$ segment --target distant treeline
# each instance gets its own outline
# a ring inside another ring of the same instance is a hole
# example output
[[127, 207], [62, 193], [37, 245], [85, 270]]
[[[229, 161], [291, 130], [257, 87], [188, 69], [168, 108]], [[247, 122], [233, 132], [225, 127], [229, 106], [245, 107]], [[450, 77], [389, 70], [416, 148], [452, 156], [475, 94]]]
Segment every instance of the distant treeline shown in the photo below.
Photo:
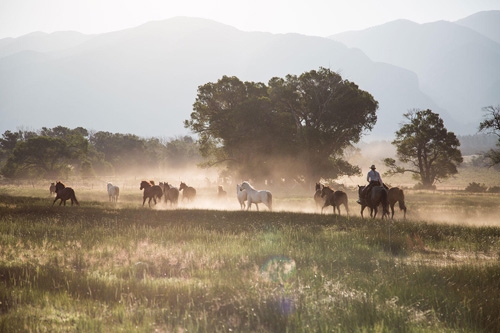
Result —
[[491, 149], [495, 149], [499, 139], [496, 135], [490, 134], [476, 134], [474, 135], [457, 136], [461, 144], [460, 147], [463, 156], [474, 155], [478, 155], [482, 154]]
[[176, 137], [171, 139], [149, 138], [142, 138], [132, 134], [113, 133], [101, 131], [96, 132], [80, 127], [72, 129], [61, 126], [51, 128], [45, 128], [35, 131], [26, 130], [10, 131], [5, 131], [0, 139], [0, 172], [3, 177], [10, 178], [39, 178], [54, 179], [64, 176], [94, 177], [102, 175], [123, 174], [133, 174], [141, 170], [152, 170], [164, 168], [181, 168], [195, 165], [201, 161], [198, 146], [194, 139], [189, 136]]

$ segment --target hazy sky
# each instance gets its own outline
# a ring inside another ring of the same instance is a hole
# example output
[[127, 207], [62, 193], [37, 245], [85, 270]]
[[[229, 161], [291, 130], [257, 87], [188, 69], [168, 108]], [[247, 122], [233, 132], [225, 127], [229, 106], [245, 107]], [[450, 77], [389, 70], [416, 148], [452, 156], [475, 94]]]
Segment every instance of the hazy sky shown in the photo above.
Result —
[[134, 27], [153, 20], [161, 20], [177, 16], [184, 16], [208, 18], [237, 28], [244, 31], [262, 31], [276, 33], [285, 33], [292, 32], [310, 35], [325, 36], [349, 30], [359, 30], [401, 18], [423, 23], [441, 20], [453, 21], [483, 10], [500, 10], [500, 0], [318, 0], [168, 0], [0, 0], [0, 38], [20, 36], [35, 31], [51, 32], [58, 31], [76, 31], [84, 33], [100, 33]]

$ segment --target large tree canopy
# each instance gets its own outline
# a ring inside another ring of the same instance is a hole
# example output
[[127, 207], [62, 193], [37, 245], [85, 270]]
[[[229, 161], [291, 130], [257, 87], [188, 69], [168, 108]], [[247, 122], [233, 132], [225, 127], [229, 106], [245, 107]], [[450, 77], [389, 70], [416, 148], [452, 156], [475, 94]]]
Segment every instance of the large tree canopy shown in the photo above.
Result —
[[285, 78], [272, 78], [267, 87], [264, 83], [242, 82], [238, 78], [225, 76], [216, 83], [208, 83], [198, 88], [198, 93], [190, 120], [185, 120], [185, 126], [198, 133], [201, 152], [207, 160], [207, 165], [225, 162], [228, 168], [235, 176], [258, 179], [280, 177], [300, 179], [336, 178], [342, 175], [353, 175], [359, 173], [359, 168], [351, 165], [342, 159], [344, 149], [354, 143], [358, 142], [365, 130], [371, 130], [376, 122], [376, 111], [379, 105], [370, 94], [361, 90], [353, 83], [342, 79], [340, 75], [325, 68], [321, 68], [317, 71], [306, 72], [299, 76], [289, 75]]
[[401, 127], [396, 133], [396, 139], [391, 143], [397, 147], [397, 157], [403, 165], [397, 165], [395, 160], [387, 157], [384, 161], [389, 170], [386, 174], [390, 175], [392, 174], [409, 172], [413, 173], [414, 178], [420, 181], [424, 188], [431, 188], [437, 182], [447, 178], [452, 175], [458, 173], [457, 167], [463, 160], [461, 153], [459, 149], [460, 143], [458, 139], [453, 132], [448, 132], [444, 125], [443, 121], [438, 114], [434, 113], [430, 110], [413, 110], [403, 115], [409, 121]]
[[490, 161], [488, 165], [492, 166], [500, 164], [500, 106], [495, 107], [491, 106], [482, 108], [486, 118], [479, 126], [479, 131], [484, 131], [498, 136], [498, 140], [497, 145], [498, 149], [491, 149], [483, 155]]

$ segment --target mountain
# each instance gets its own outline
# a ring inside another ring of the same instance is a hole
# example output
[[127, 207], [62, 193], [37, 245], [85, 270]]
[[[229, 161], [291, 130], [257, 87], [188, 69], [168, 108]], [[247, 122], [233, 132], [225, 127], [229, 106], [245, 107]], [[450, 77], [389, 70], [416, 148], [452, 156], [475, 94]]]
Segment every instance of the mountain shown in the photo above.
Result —
[[463, 122], [441, 107], [420, 88], [417, 72], [401, 65], [373, 60], [357, 48], [351, 48], [333, 39], [295, 34], [278, 34], [246, 32], [209, 20], [194, 18], [178, 17], [166, 20], [151, 22], [131, 29], [96, 35], [84, 35], [76, 33], [33, 34], [0, 40], [0, 131], [14, 130], [20, 126], [35, 129], [60, 125], [70, 127], [82, 126], [90, 130], [130, 133], [145, 137], [167, 137], [189, 134], [183, 126], [183, 121], [189, 118], [197, 92], [197, 87], [209, 82], [215, 82], [224, 75], [236, 76], [243, 81], [268, 82], [273, 76], [283, 77], [325, 67], [339, 72], [343, 78], [355, 82], [362, 89], [371, 93], [379, 103], [378, 120], [374, 130], [366, 135], [374, 139], [391, 139], [403, 119], [402, 114], [413, 108], [429, 108], [441, 114], [448, 129], [461, 133], [468, 134]]
[[500, 43], [500, 11], [485, 11], [474, 14], [467, 17], [454, 22], [460, 25], [471, 29], [489, 38], [497, 43]]
[[350, 47], [358, 48], [374, 61], [387, 63], [410, 70], [418, 76], [420, 89], [455, 119], [462, 122], [470, 133], [477, 128], [483, 116], [482, 107], [500, 104], [500, 44], [496, 41], [499, 34], [500, 10], [477, 14], [456, 22], [441, 21], [424, 24], [419, 24], [404, 20], [395, 21], [361, 31], [352, 31], [329, 36], [333, 40], [341, 42]]

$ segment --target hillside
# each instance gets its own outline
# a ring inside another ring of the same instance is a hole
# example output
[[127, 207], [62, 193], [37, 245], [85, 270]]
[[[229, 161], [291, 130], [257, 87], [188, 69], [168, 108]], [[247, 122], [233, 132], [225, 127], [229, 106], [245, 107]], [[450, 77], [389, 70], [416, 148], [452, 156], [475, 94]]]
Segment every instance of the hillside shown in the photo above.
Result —
[[[170, 137], [189, 133], [183, 126], [183, 121], [189, 118], [197, 92], [197, 87], [208, 82], [215, 82], [224, 75], [235, 76], [244, 81], [258, 81], [266, 83], [274, 76], [282, 77], [324, 67], [338, 71], [344, 78], [354, 82], [372, 94], [379, 103], [378, 122], [373, 132], [367, 134], [367, 139], [386, 139], [392, 137], [403, 119], [402, 114], [413, 108], [429, 108], [440, 114], [448, 128], [460, 134], [473, 134], [477, 127], [477, 118], [470, 119], [452, 109], [445, 109], [440, 101], [448, 96], [438, 96], [421, 84], [420, 74], [413, 69], [404, 68], [403, 64], [380, 60], [369, 52], [350, 47], [332, 39], [294, 34], [278, 34], [246, 32], [213, 21], [195, 18], [178, 17], [166, 20], [151, 22], [131, 29], [96, 35], [85, 35], [74, 33], [33, 34], [0, 40], [0, 131], [13, 130], [19, 127], [37, 128], [61, 125], [73, 128], [79, 126], [95, 130], [135, 134], [146, 137]], [[496, 71], [489, 63], [479, 65], [495, 75]], [[468, 94], [468, 98], [475, 101], [478, 97]], [[484, 78], [478, 86], [492, 80]], [[479, 34], [462, 27], [472, 34]]]

